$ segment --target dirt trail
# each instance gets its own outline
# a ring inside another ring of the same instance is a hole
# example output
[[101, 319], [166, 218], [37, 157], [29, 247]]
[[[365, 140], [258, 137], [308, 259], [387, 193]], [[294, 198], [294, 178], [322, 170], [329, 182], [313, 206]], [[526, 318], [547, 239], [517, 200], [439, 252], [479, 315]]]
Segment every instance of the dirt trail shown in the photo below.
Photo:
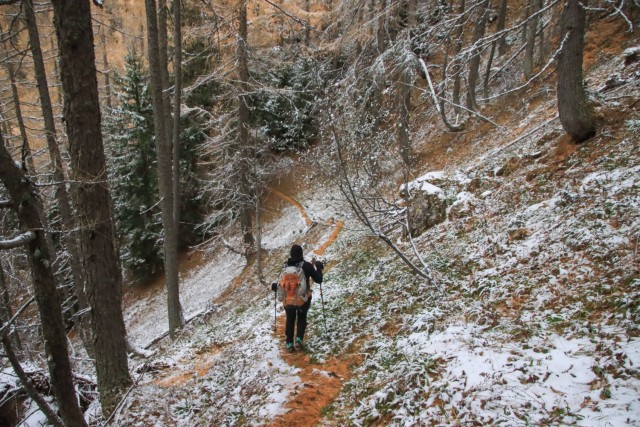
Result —
[[[276, 418], [267, 426], [272, 427], [298, 426], [303, 427], [316, 425], [323, 416], [323, 411], [335, 398], [342, 388], [343, 384], [350, 376], [350, 366], [357, 361], [350, 358], [331, 358], [322, 363], [313, 362], [311, 355], [304, 351], [289, 352], [284, 349], [284, 329], [285, 317], [283, 311], [277, 318], [276, 338], [281, 342], [281, 356], [286, 363], [299, 369], [300, 383], [292, 393], [285, 407], [286, 413]], [[215, 357], [222, 349], [215, 344], [212, 348], [204, 350], [195, 357], [189, 369], [177, 371], [168, 367], [163, 370], [153, 382], [164, 389], [181, 386], [192, 380], [205, 375], [215, 364]], [[322, 256], [326, 250], [338, 238], [345, 221], [332, 219], [327, 222], [327, 226], [334, 226], [333, 230], [326, 240], [317, 246], [311, 253]], [[272, 194], [296, 207], [309, 228], [314, 224], [302, 205], [292, 197], [273, 189]], [[228, 297], [233, 289], [241, 283], [242, 272], [216, 301], [221, 301]], [[157, 286], [151, 286], [139, 291], [137, 297], [156, 291]], [[196, 254], [195, 259], [184, 260], [189, 264], [201, 262], [202, 254]]]
[[[331, 358], [322, 363], [314, 363], [310, 354], [304, 351], [287, 352], [282, 345], [281, 356], [286, 363], [299, 369], [298, 375], [301, 381], [291, 395], [285, 407], [286, 413], [278, 417], [266, 427], [310, 427], [316, 425], [323, 416], [323, 411], [335, 398], [341, 390], [344, 382], [350, 378], [350, 367], [355, 361], [350, 359]], [[276, 335], [284, 342], [284, 330], [285, 316], [278, 316]]]
[[312, 226], [313, 222], [302, 205], [297, 201], [291, 197], [277, 190], [273, 189], [271, 191], [273, 194], [295, 206], [300, 212], [307, 226]]
[[[333, 357], [320, 364], [312, 362], [310, 355], [304, 351], [288, 352], [284, 347], [284, 330], [285, 316], [281, 313], [277, 320], [276, 338], [282, 341], [281, 356], [286, 363], [299, 369], [298, 375], [301, 380], [285, 406], [286, 412], [274, 420], [268, 427], [284, 427], [292, 426], [309, 427], [317, 424], [323, 416], [323, 411], [336, 397], [341, 390], [344, 382], [350, 377], [350, 366], [354, 360]], [[335, 227], [329, 237], [311, 253], [318, 255], [322, 255], [330, 245], [334, 243], [343, 227], [344, 221], [340, 220], [336, 221], [332, 220], [327, 223]], [[309, 227], [313, 224], [303, 206], [293, 198], [282, 193], [274, 191], [276, 195], [297, 207]]]

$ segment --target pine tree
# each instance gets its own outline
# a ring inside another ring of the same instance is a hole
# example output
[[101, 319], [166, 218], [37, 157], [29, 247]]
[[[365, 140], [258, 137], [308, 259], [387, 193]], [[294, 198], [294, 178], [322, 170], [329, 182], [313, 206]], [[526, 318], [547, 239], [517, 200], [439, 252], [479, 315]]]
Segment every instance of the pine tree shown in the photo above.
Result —
[[124, 267], [131, 272], [135, 280], [143, 280], [162, 268], [163, 260], [162, 256], [160, 207], [157, 202], [159, 198], [157, 183], [157, 158], [155, 148], [152, 104], [150, 98], [148, 76], [141, 57], [135, 50], [131, 50], [125, 58], [125, 75], [116, 75], [116, 95], [119, 105], [109, 111], [105, 125], [109, 152], [109, 169], [121, 256]]

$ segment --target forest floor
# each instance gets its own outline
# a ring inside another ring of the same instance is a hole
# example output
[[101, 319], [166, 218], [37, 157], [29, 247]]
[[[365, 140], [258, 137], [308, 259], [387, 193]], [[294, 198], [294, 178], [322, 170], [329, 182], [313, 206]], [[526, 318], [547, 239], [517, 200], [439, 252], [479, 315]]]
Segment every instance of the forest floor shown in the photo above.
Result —
[[[188, 323], [173, 341], [165, 337], [167, 330], [166, 293], [161, 275], [142, 285], [126, 285], [123, 311], [129, 339], [138, 347], [149, 351], [146, 357], [131, 356], [130, 368], [135, 383], [111, 418], [110, 425], [131, 427], [256, 426], [365, 426], [510, 425], [640, 426], [640, 61], [623, 58], [625, 48], [639, 48], [637, 36], [619, 16], [593, 17], [585, 49], [585, 79], [597, 118], [598, 135], [582, 144], [574, 144], [565, 134], [557, 117], [555, 70], [551, 66], [526, 87], [480, 105], [482, 113], [494, 123], [468, 117], [463, 132], [448, 132], [426, 96], [426, 82], [418, 81], [411, 126], [417, 160], [412, 183], [438, 185], [448, 202], [446, 219], [409, 242], [400, 232], [392, 238], [409, 253], [415, 247], [436, 279], [432, 282], [417, 278], [357, 220], [330, 179], [301, 162], [274, 184], [264, 203], [262, 239], [265, 282], [275, 280], [292, 244], [302, 244], [308, 258], [320, 257], [326, 265], [322, 299], [317, 285], [311, 310], [305, 351], [290, 353], [284, 349], [284, 313], [269, 286], [258, 280], [255, 265], [222, 244], [200, 246], [180, 256], [181, 301]], [[513, 62], [493, 81], [493, 94], [523, 84], [520, 65]], [[320, 141], [308, 154], [320, 165], [330, 154], [329, 141]], [[81, 349], [74, 356], [76, 371], [93, 375]], [[241, 246], [237, 228], [223, 231], [230, 246]], [[398, 200], [401, 180], [392, 170], [389, 187]], [[99, 423], [97, 403], [86, 415]], [[34, 404], [26, 413], [38, 413]]]
[[[624, 22], [608, 19], [590, 35], [587, 51], [588, 81], [597, 102], [599, 135], [579, 146], [566, 137], [556, 118], [555, 77], [551, 70], [525, 91], [505, 96], [504, 100], [482, 110], [495, 124], [469, 119], [467, 131], [448, 133], [434, 115], [422, 118], [416, 149], [419, 158], [415, 183], [429, 182], [442, 188], [449, 204], [446, 221], [425, 232], [413, 241], [437, 279], [435, 284], [418, 280], [373, 236], [364, 230], [335, 189], [320, 173], [295, 171], [276, 184], [265, 202], [263, 237], [265, 279], [276, 277], [292, 243], [301, 244], [310, 259], [314, 253], [325, 261], [324, 305], [315, 292], [305, 352], [288, 353], [284, 350], [283, 311], [276, 303], [275, 330], [273, 292], [257, 280], [255, 266], [221, 245], [185, 254], [181, 266], [181, 297], [186, 317], [191, 320], [176, 340], [152, 341], [166, 332], [166, 299], [161, 278], [143, 287], [129, 287], [125, 300], [125, 320], [130, 339], [140, 347], [151, 347], [153, 357], [131, 360], [136, 384], [114, 417], [113, 425], [141, 426], [486, 425], [640, 425], [640, 257], [640, 155], [637, 136], [640, 126], [640, 63], [626, 64], [620, 53], [634, 41], [624, 33]], [[617, 73], [623, 85], [606, 90], [605, 81]], [[396, 242], [409, 246], [400, 234]]]

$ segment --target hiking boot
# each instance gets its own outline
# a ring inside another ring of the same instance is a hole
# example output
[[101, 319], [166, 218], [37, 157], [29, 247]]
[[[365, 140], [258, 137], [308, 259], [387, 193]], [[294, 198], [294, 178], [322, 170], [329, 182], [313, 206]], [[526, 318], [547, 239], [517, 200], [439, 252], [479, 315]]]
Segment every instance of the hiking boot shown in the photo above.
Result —
[[303, 345], [302, 339], [298, 337], [296, 337], [295, 344], [295, 348], [299, 350], [302, 350], [304, 346]]
[[292, 343], [286, 343], [286, 347], [287, 351], [292, 352], [294, 351], [294, 344]]

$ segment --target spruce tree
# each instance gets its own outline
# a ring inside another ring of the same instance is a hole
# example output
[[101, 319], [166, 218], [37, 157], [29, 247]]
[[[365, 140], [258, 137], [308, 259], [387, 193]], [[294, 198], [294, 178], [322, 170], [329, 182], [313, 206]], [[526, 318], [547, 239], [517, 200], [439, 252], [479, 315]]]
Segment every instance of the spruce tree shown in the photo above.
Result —
[[117, 107], [109, 110], [105, 126], [109, 151], [109, 173], [112, 189], [117, 229], [123, 265], [132, 275], [134, 280], [143, 280], [161, 269], [163, 263], [161, 237], [162, 224], [157, 183], [157, 160], [154, 138], [153, 111], [150, 98], [148, 76], [141, 57], [135, 50], [131, 50], [125, 58], [125, 73], [116, 75], [116, 86], [115, 95], [118, 100]]
[[[134, 281], [143, 281], [163, 268], [162, 225], [157, 176], [157, 155], [155, 146], [153, 114], [149, 84], [149, 76], [141, 55], [132, 49], [126, 57], [124, 74], [115, 74], [115, 85], [116, 107], [107, 110], [105, 129], [109, 154], [109, 172], [122, 262]], [[207, 138], [203, 131], [203, 118], [193, 114], [182, 114], [180, 130], [181, 151], [180, 166], [180, 218], [179, 245], [183, 248], [201, 239], [202, 233], [199, 227], [204, 217], [204, 205], [202, 184], [198, 176], [198, 164], [199, 148]]]

